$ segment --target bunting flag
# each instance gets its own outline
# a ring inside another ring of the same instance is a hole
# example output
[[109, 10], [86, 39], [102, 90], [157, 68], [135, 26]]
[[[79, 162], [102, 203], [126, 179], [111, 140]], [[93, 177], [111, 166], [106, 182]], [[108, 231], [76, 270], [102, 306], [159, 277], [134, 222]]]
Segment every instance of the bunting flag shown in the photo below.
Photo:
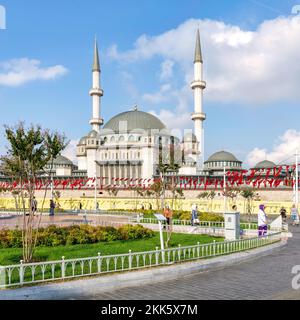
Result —
[[[151, 178], [127, 178], [111, 177], [109, 180], [108, 177], [95, 177], [89, 178], [55, 179], [53, 182], [49, 179], [43, 179], [23, 181], [21, 186], [20, 182], [13, 181], [11, 182], [5, 181], [0, 182], [0, 187], [4, 189], [11, 190], [22, 188], [27, 189], [33, 184], [36, 190], [40, 190], [44, 188], [48, 188], [53, 184], [54, 189], [69, 189], [73, 190], [90, 189], [95, 187], [95, 182], [98, 182], [98, 187], [102, 189], [114, 188], [123, 189], [128, 189], [140, 187], [144, 189], [151, 188], [154, 184], [163, 182], [161, 177]], [[292, 187], [294, 184], [294, 179], [288, 174], [296, 169], [296, 165], [287, 165], [266, 169], [268, 170], [255, 169], [236, 171], [226, 171], [226, 187], [240, 186], [245, 184], [257, 188], [263, 187], [268, 188], [276, 188], [282, 185]], [[167, 189], [171, 189], [174, 187], [186, 190], [191, 189], [195, 190], [200, 189], [206, 190], [209, 186], [215, 189], [224, 188], [224, 182], [222, 177], [196, 177], [178, 176], [175, 182], [172, 178], [172, 186], [170, 185], [171, 181], [169, 177], [165, 177], [165, 179]], [[283, 178], [283, 171], [287, 176]]]

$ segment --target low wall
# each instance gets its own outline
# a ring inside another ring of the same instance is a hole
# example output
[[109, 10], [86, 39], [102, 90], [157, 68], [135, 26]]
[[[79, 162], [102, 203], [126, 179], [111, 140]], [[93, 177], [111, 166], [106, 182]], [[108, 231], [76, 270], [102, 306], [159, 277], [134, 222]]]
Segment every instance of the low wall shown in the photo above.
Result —
[[[111, 210], [116, 209], [131, 210], [143, 208], [148, 209], [151, 207], [156, 210], [158, 202], [154, 199], [148, 199], [118, 198], [104, 198], [102, 197], [97, 199], [100, 210]], [[197, 203], [199, 211], [204, 212], [211, 211], [209, 212], [219, 213], [223, 212], [223, 200], [215, 200], [211, 202], [209, 201], [197, 199], [177, 199], [174, 203], [174, 210], [180, 210], [189, 211], [193, 203]], [[81, 203], [83, 210], [94, 210], [95, 206], [94, 198], [85, 198], [76, 197], [72, 198], [60, 198], [58, 202], [61, 209], [66, 210], [75, 210], [79, 209], [79, 203]], [[267, 214], [279, 214], [280, 208], [283, 206], [289, 211], [292, 206], [292, 201], [265, 201], [263, 202], [266, 206], [266, 210]], [[0, 210], [9, 209], [15, 209], [16, 205], [15, 200], [12, 198], [1, 197], [0, 200]], [[245, 204], [243, 200], [237, 200], [236, 203], [239, 213], [243, 214], [245, 210]], [[252, 208], [253, 214], [256, 215], [259, 205], [263, 201], [253, 201]], [[38, 207], [42, 207], [42, 198], [37, 195]], [[47, 198], [44, 205], [45, 209], [49, 208], [50, 199]], [[165, 199], [165, 203], [171, 205], [171, 199]], [[229, 201], [228, 200], [228, 209], [234, 204]]]

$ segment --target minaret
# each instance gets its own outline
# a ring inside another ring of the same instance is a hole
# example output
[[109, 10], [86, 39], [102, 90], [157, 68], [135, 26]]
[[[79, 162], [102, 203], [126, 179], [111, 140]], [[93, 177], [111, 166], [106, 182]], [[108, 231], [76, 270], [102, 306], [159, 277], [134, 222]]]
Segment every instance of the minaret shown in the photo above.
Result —
[[200, 41], [200, 34], [198, 29], [197, 31], [195, 52], [194, 63], [194, 80], [191, 84], [191, 87], [194, 92], [194, 112], [191, 117], [194, 122], [194, 133], [197, 139], [199, 154], [197, 160], [198, 169], [202, 170], [204, 161], [203, 157], [204, 149], [204, 135], [203, 122], [206, 118], [206, 116], [203, 112], [202, 104], [203, 100], [203, 91], [206, 87], [206, 83], [203, 80], [203, 62]]
[[103, 119], [101, 118], [100, 111], [100, 104], [101, 98], [103, 95], [103, 90], [101, 89], [100, 78], [100, 72], [101, 74], [99, 59], [98, 48], [96, 39], [95, 38], [94, 57], [93, 66], [92, 70], [93, 78], [93, 83], [92, 88], [89, 93], [92, 97], [93, 109], [92, 119], [90, 121], [91, 126], [92, 124], [92, 129], [98, 132], [100, 132], [100, 128], [103, 123]]

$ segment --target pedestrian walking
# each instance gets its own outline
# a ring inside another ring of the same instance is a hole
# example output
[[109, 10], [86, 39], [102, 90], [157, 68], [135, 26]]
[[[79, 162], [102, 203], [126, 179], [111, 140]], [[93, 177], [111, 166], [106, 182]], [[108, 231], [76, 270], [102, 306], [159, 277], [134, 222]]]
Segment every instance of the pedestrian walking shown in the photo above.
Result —
[[55, 207], [56, 207], [55, 203], [52, 198], [50, 201], [50, 207], [49, 205], [50, 209], [49, 216], [54, 216]]
[[258, 217], [258, 235], [259, 237], [263, 236], [267, 234], [267, 216], [265, 212], [265, 206], [266, 205], [262, 204], [260, 206], [259, 204]]
[[298, 209], [297, 209], [295, 204], [294, 204], [291, 209], [291, 215], [292, 225], [299, 225], [299, 216]]
[[198, 214], [197, 209], [197, 205], [195, 204], [193, 204], [191, 210], [191, 225], [193, 226], [197, 223], [199, 224]]
[[285, 222], [286, 222], [287, 214], [287, 212], [285, 208], [283, 207], [281, 207], [280, 212], [281, 218], [282, 216], [282, 221]]
[[165, 209], [164, 210], [164, 215], [167, 220], [166, 221], [168, 229], [170, 229], [171, 221], [173, 214], [172, 210], [170, 209], [169, 205], [166, 205]]
[[38, 204], [36, 199], [35, 196], [34, 196], [31, 202], [31, 210], [34, 216], [35, 212], [36, 214]]

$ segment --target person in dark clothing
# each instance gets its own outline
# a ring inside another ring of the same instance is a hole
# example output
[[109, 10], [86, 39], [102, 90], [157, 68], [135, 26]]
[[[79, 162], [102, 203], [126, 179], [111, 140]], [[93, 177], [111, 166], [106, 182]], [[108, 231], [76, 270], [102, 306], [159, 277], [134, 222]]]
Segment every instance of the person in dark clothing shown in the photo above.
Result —
[[50, 211], [49, 215], [52, 216], [54, 216], [54, 212], [56, 205], [55, 207], [55, 203], [51, 198], [50, 203]]
[[37, 209], [37, 205], [38, 205], [37, 201], [35, 197], [34, 196], [31, 202], [31, 210], [34, 216], [35, 212], [36, 214]]
[[285, 222], [287, 217], [287, 212], [285, 208], [283, 206], [280, 210], [280, 214], [282, 218], [283, 222]]

